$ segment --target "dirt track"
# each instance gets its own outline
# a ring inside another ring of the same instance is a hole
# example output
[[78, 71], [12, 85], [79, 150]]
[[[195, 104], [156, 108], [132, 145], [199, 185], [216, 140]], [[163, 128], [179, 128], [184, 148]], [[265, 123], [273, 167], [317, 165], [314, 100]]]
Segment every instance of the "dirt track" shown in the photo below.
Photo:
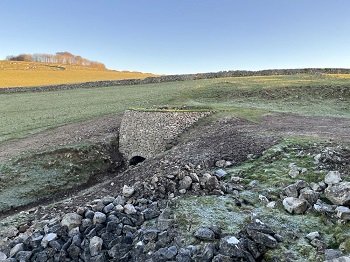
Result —
[[[6, 161], [22, 153], [32, 152], [44, 149], [48, 147], [73, 144], [83, 142], [100, 142], [112, 137], [117, 136], [122, 116], [120, 115], [114, 115], [84, 122], [71, 124], [43, 132], [20, 140], [4, 142], [0, 146], [0, 162]], [[245, 121], [240, 121], [232, 128], [245, 132], [250, 132], [254, 133], [258, 131], [263, 132], [271, 132], [278, 135], [299, 136], [338, 140], [342, 142], [350, 142], [350, 118], [321, 117], [301, 116], [290, 114], [269, 114], [262, 117], [260, 124], [255, 124]]]

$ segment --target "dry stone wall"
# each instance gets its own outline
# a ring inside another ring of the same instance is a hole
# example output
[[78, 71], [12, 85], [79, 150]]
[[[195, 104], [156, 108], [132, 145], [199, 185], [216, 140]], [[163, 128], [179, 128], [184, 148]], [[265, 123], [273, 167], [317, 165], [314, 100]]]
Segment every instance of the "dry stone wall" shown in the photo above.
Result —
[[181, 111], [167, 112], [157, 112], [135, 111], [129, 110], [124, 113], [120, 129], [119, 149], [123, 156], [128, 161], [135, 157], [141, 157], [146, 159], [154, 156], [166, 150], [171, 143], [186, 129], [202, 118], [209, 115], [211, 112], [185, 112]]
[[224, 71], [212, 73], [185, 74], [177, 75], [169, 75], [157, 77], [150, 77], [143, 79], [131, 79], [111, 81], [100, 81], [70, 84], [52, 85], [48, 86], [26, 87], [20, 87], [0, 88], [0, 93], [29, 92], [35, 92], [57, 90], [61, 90], [81, 88], [106, 87], [109, 86], [134, 85], [139, 84], [148, 84], [166, 82], [171, 82], [203, 79], [220, 78], [229, 77], [252, 76], [284, 75], [305, 74], [350, 74], [350, 69], [338, 68], [307, 68], [303, 69], [274, 69], [255, 71], [240, 70], [228, 71]]

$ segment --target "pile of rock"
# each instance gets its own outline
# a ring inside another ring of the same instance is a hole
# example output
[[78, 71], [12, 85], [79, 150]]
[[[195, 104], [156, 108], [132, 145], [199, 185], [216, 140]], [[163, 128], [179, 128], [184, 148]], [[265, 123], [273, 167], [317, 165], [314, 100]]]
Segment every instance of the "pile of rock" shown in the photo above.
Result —
[[[174, 196], [190, 192], [201, 194], [224, 194], [229, 186], [222, 180], [226, 175], [224, 170], [220, 169], [211, 174], [207, 173], [201, 174], [194, 173], [194, 167], [187, 165], [181, 173], [164, 177], [155, 176], [149, 181], [139, 182], [132, 186], [123, 186], [122, 194], [115, 197], [108, 196], [101, 199], [96, 199], [84, 207], [79, 207], [76, 212], [66, 214], [61, 218], [57, 217], [47, 221], [40, 221], [13, 239], [0, 254], [0, 261], [150, 261], [255, 261], [259, 258], [270, 248], [275, 248], [282, 239], [279, 235], [262, 222], [256, 219], [246, 225], [236, 236], [222, 234], [221, 229], [216, 226], [196, 230], [193, 236], [199, 240], [198, 245], [186, 245], [185, 239], [177, 229], [177, 221], [170, 207]], [[225, 161], [224, 167], [231, 163]], [[151, 193], [152, 198], [146, 197]]]
[[[298, 214], [302, 214], [309, 210], [313, 210], [317, 212], [324, 213], [331, 215], [335, 213], [338, 218], [344, 221], [350, 221], [350, 182], [342, 182], [341, 176], [338, 171], [331, 171], [325, 176], [324, 180], [318, 183], [308, 183], [302, 180], [298, 180], [294, 183], [284, 188], [281, 193], [280, 197], [281, 197], [284, 209], [290, 213]], [[333, 205], [324, 202], [319, 198], [324, 195]]]

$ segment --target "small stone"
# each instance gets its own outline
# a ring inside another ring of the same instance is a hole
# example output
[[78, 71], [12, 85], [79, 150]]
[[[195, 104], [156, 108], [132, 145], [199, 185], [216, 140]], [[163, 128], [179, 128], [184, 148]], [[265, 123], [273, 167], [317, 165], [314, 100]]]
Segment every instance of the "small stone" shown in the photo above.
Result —
[[337, 184], [342, 181], [340, 173], [337, 171], [331, 171], [325, 176], [324, 181], [327, 185]]
[[114, 203], [112, 202], [116, 199], [114, 197], [110, 196], [106, 196], [101, 199], [101, 200], [104, 205], [109, 205], [107, 204]]
[[100, 212], [95, 212], [93, 219], [93, 223], [94, 225], [99, 224], [101, 224], [105, 222], [106, 220], [106, 215], [104, 213]]
[[179, 192], [180, 194], [184, 194], [188, 191], [185, 189], [180, 189]]
[[215, 238], [215, 234], [211, 229], [207, 228], [202, 228], [198, 229], [194, 234], [194, 238], [195, 237], [198, 239], [206, 241], [210, 240], [214, 240]]
[[20, 244], [16, 244], [10, 251], [10, 257], [15, 257], [18, 252], [23, 251], [24, 251], [24, 244], [22, 243], [18, 243]]
[[312, 232], [306, 235], [306, 238], [310, 240], [312, 240], [320, 237], [320, 236], [319, 232], [315, 231], [316, 232]]
[[190, 177], [191, 177], [193, 183], [198, 183], [199, 182], [199, 178], [197, 174], [195, 173], [190, 173]]
[[123, 196], [128, 198], [132, 196], [133, 195], [135, 191], [134, 187], [130, 187], [126, 185], [125, 184], [122, 190], [122, 192]]
[[96, 256], [101, 253], [102, 249], [103, 241], [100, 237], [96, 236], [95, 236], [91, 238], [89, 245], [89, 250], [92, 257]]
[[5, 253], [1, 252], [0, 253], [0, 261], [8, 259], [7, 258], [7, 257]]
[[224, 160], [220, 160], [215, 162], [215, 166], [221, 168], [219, 167], [224, 167], [226, 163], [226, 161]]
[[299, 198], [302, 199], [306, 200], [310, 205], [314, 205], [320, 196], [320, 193], [317, 192], [310, 189], [302, 189], [300, 192]]
[[137, 212], [137, 211], [133, 205], [131, 204], [126, 204], [124, 207], [124, 211], [125, 213], [130, 215], [131, 214], [136, 214]]
[[159, 216], [160, 214], [160, 212], [151, 208], [147, 208], [141, 212], [144, 216], [145, 220], [150, 220]]
[[299, 176], [300, 172], [299, 173], [299, 168], [293, 163], [292, 162], [289, 166], [290, 169], [288, 173], [290, 177], [295, 178]]
[[189, 176], [185, 176], [181, 181], [180, 179], [179, 186], [180, 191], [181, 189], [185, 189], [187, 190], [191, 187], [192, 181], [191, 177]]
[[49, 242], [54, 240], [57, 239], [57, 234], [53, 233], [48, 233], [50, 234], [45, 235], [42, 240], [41, 242], [41, 246], [45, 248], [48, 246]]
[[308, 206], [308, 202], [305, 200], [292, 197], [288, 197], [284, 199], [283, 202], [284, 209], [290, 213], [299, 214], [301, 214], [305, 212]]
[[232, 176], [231, 179], [231, 183], [236, 184], [242, 183], [243, 182], [243, 178], [236, 176]]
[[272, 201], [270, 202], [265, 206], [272, 209], [274, 209], [278, 206], [277, 205], [276, 201]]
[[65, 215], [62, 220], [61, 223], [62, 226], [67, 226], [69, 230], [80, 225], [82, 220], [82, 216], [79, 215], [75, 213], [69, 213]]
[[333, 213], [336, 207], [335, 205], [330, 205], [325, 203], [319, 199], [318, 199], [314, 205], [313, 206], [314, 210], [321, 213]]
[[115, 206], [114, 205], [113, 203], [110, 203], [108, 204], [104, 207], [103, 212], [107, 214], [113, 210]]
[[[325, 260], [331, 260], [339, 258], [343, 256], [343, 253], [339, 250], [330, 249], [326, 249], [325, 252]], [[350, 262], [350, 259], [349, 260]]]
[[346, 221], [350, 221], [350, 209], [347, 207], [343, 206], [339, 206], [335, 209], [336, 215], [336, 216], [342, 220]]
[[226, 176], [227, 174], [227, 172], [225, 170], [221, 169], [218, 170], [217, 171], [216, 169], [215, 174], [217, 177], [218, 178], [220, 179]]
[[260, 194], [259, 196], [258, 196], [260, 201], [265, 205], [266, 205], [270, 202], [269, 201], [266, 196]]
[[125, 200], [124, 196], [117, 196], [113, 202], [113, 203], [115, 206], [119, 205], [123, 205], [125, 204]]
[[212, 176], [207, 180], [206, 185], [206, 187], [209, 191], [213, 191], [215, 189], [220, 189], [220, 184], [216, 176]]
[[29, 262], [31, 257], [33, 253], [34, 252], [28, 251], [21, 251], [17, 253], [16, 258], [18, 261], [23, 262]]
[[249, 188], [255, 188], [259, 186], [260, 182], [256, 180], [254, 180], [250, 182], [247, 186]]
[[120, 213], [124, 211], [124, 207], [121, 205], [119, 204], [115, 206], [115, 212], [116, 210], [119, 214]]

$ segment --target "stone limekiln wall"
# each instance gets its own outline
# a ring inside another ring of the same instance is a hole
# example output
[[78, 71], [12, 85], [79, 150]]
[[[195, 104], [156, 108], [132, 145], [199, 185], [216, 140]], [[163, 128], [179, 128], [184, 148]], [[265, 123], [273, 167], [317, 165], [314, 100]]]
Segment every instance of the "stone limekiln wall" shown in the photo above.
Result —
[[173, 141], [186, 129], [203, 117], [208, 116], [211, 112], [183, 112], [179, 111], [169, 112], [160, 112], [134, 111], [129, 110], [124, 113], [120, 129], [120, 133], [119, 150], [128, 161], [134, 157], [139, 156], [147, 159], [152, 157], [166, 150], [167, 150], [167, 145]]

